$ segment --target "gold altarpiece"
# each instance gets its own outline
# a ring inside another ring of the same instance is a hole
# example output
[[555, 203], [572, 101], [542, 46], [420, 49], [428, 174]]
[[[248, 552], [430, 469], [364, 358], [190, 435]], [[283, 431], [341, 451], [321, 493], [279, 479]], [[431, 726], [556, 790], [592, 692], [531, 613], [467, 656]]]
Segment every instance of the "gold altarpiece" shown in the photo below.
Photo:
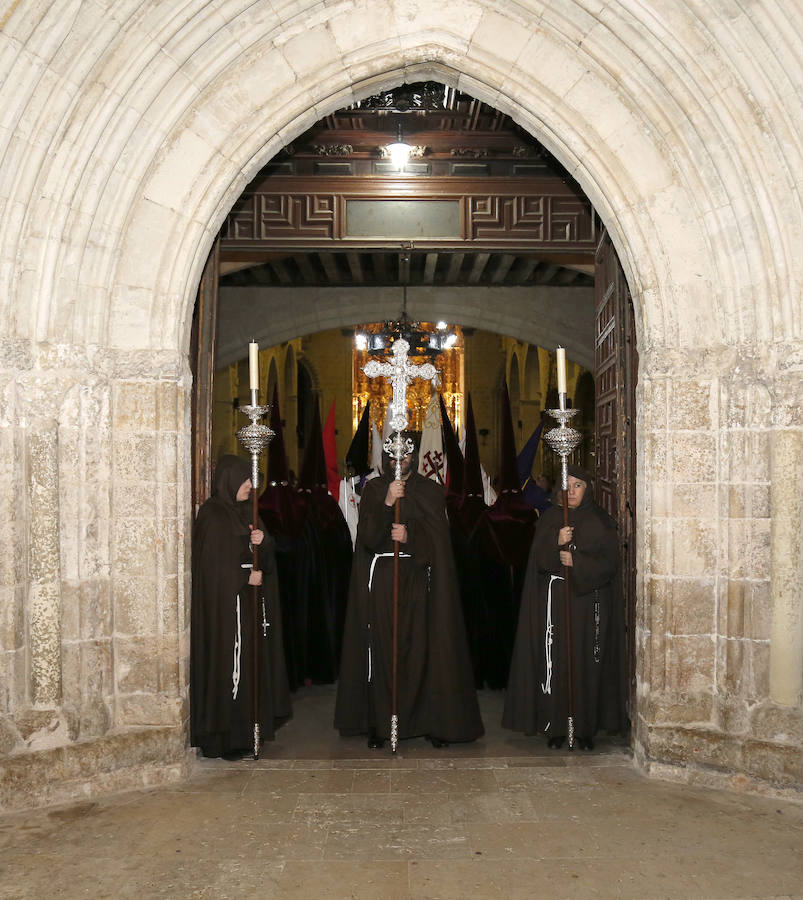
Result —
[[[449, 331], [458, 338], [453, 346], [436, 354], [410, 353], [411, 363], [418, 364], [432, 362], [438, 371], [441, 383], [440, 388], [453, 427], [462, 431], [465, 347], [462, 329], [451, 325]], [[371, 419], [381, 434], [383, 429], [387, 408], [392, 396], [392, 387], [385, 377], [369, 379], [362, 369], [371, 358], [384, 360], [391, 357], [391, 343], [381, 354], [355, 348], [352, 355], [352, 407], [353, 427], [355, 431], [367, 403], [371, 403]], [[429, 382], [416, 379], [407, 389], [409, 431], [422, 432], [427, 409], [432, 395], [432, 387]], [[387, 322], [362, 324], [355, 327], [355, 333], [378, 334], [386, 328]], [[421, 322], [416, 325], [422, 332], [437, 333], [436, 324]]]

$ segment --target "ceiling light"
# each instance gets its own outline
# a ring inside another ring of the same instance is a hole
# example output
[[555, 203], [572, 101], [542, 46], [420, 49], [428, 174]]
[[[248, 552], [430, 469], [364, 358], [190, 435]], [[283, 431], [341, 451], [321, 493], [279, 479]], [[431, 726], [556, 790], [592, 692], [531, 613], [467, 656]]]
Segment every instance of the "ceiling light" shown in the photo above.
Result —
[[397, 133], [397, 140], [387, 146], [387, 150], [394, 165], [399, 171], [403, 170], [410, 156], [412, 149], [411, 145], [404, 142], [401, 125], [399, 123]]

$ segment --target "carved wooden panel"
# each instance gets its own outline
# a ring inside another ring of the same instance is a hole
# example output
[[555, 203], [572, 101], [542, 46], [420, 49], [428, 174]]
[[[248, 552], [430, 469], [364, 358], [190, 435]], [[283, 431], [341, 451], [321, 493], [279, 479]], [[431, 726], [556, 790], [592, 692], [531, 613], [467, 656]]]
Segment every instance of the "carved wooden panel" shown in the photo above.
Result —
[[437, 178], [417, 179], [409, 177], [360, 179], [329, 177], [301, 179], [275, 176], [253, 183], [234, 206], [222, 230], [223, 250], [262, 246], [282, 246], [317, 247], [359, 239], [362, 244], [387, 242], [387, 235], [349, 235], [346, 224], [346, 207], [351, 203], [370, 201], [384, 204], [432, 201], [433, 212], [439, 202], [459, 202], [463, 211], [459, 233], [421, 227], [414, 236], [417, 243], [429, 241], [432, 245], [445, 246], [468, 243], [487, 246], [510, 246], [593, 253], [597, 240], [591, 206], [585, 198], [559, 179], [539, 178], [502, 179], [498, 178]]
[[590, 204], [585, 200], [543, 195], [525, 195], [511, 196], [490, 195], [469, 197], [469, 233], [472, 240], [511, 240], [517, 242], [521, 240], [532, 241], [540, 244], [596, 247], [596, 240]]
[[341, 231], [336, 229], [336, 197], [330, 193], [279, 194], [258, 193], [243, 194], [227, 218], [223, 231], [223, 240], [239, 242], [271, 242], [292, 239], [332, 241]]
[[595, 377], [596, 399], [595, 430], [597, 454], [596, 477], [596, 499], [618, 522], [619, 558], [625, 613], [628, 682], [631, 721], [634, 713], [635, 692], [635, 620], [636, 585], [635, 520], [635, 389], [638, 363], [632, 301], [627, 283], [615, 250], [607, 233], [602, 233], [595, 259], [596, 331], [595, 352]]

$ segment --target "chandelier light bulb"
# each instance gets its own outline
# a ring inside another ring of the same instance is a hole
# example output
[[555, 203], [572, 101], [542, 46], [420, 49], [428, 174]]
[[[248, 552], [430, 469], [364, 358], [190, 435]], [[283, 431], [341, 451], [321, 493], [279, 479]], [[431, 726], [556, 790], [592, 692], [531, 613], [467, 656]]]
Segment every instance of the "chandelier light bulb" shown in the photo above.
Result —
[[403, 141], [402, 126], [399, 124], [397, 134], [397, 141], [387, 146], [387, 150], [393, 164], [398, 170], [402, 170], [405, 166], [409, 158], [412, 149], [410, 145]]

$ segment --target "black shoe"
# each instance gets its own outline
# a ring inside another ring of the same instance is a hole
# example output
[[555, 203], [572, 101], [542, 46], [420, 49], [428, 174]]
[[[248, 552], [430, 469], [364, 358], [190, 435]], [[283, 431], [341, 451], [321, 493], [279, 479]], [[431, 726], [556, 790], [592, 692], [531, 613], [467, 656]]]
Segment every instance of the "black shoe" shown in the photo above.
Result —
[[367, 745], [369, 749], [382, 749], [385, 743], [385, 739], [381, 738], [373, 731], [371, 731], [368, 736]]
[[559, 749], [563, 746], [565, 739], [564, 734], [559, 736], [553, 736], [548, 739], [548, 748]]
[[450, 745], [449, 742], [432, 736], [427, 736], [427, 738], [431, 744], [433, 748], [439, 749], [447, 747]]
[[578, 737], [577, 740], [580, 749], [589, 751], [594, 749], [594, 740], [590, 737]]
[[240, 761], [250, 757], [253, 758], [253, 750], [236, 750], [223, 753], [221, 758], [226, 761]]

